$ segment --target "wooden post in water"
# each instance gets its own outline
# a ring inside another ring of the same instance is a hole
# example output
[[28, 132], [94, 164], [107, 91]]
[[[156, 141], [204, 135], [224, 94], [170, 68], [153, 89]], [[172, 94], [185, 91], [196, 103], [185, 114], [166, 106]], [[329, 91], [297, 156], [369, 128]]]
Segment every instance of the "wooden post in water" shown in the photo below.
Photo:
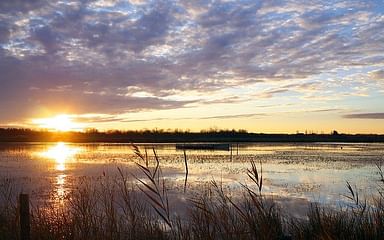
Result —
[[232, 162], [232, 153], [233, 155], [232, 150], [232, 142], [230, 145], [230, 162]]
[[186, 170], [185, 175], [184, 189], [184, 193], [186, 192], [187, 182], [189, 170], [188, 172], [188, 167], [187, 158], [186, 151], [184, 148], [184, 153], [185, 169]]
[[29, 200], [29, 195], [27, 194], [20, 194], [19, 197], [19, 204], [20, 224], [20, 234], [21, 240], [30, 240], [30, 219]]
[[239, 143], [237, 143], [237, 157], [239, 154]]

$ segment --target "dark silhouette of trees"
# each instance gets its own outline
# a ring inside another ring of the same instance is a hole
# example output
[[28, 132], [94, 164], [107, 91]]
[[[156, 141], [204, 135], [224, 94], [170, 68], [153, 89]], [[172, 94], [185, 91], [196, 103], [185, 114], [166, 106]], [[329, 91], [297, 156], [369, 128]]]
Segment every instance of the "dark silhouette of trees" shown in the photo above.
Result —
[[192, 132], [189, 130], [176, 129], [172, 130], [156, 129], [150, 130], [148, 129], [123, 131], [119, 130], [99, 131], [93, 128], [87, 129], [83, 132], [55, 132], [44, 130], [21, 129], [15, 128], [0, 128], [0, 142], [50, 142], [57, 141], [80, 142], [137, 142], [167, 142], [171, 143], [182, 142], [384, 142], [384, 135], [370, 134], [345, 134], [339, 133], [335, 130], [328, 134], [317, 134], [313, 133], [309, 134], [298, 133], [294, 134], [274, 134], [250, 133], [243, 129], [237, 130], [220, 129], [214, 128], [197, 132]]

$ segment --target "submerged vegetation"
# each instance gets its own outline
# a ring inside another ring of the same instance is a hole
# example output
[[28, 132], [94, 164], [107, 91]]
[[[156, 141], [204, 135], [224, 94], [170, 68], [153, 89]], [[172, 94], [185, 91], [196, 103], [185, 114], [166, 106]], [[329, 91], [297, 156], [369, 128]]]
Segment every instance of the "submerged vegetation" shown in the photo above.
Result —
[[[185, 201], [181, 208], [172, 203], [170, 196], [170, 188], [167, 181], [163, 176], [159, 159], [153, 150], [153, 157], [149, 159], [147, 151], [143, 153], [135, 146], [134, 151], [138, 158], [137, 166], [144, 176], [129, 175], [122, 167], [117, 169], [118, 174], [115, 178], [105, 175], [96, 179], [81, 179], [76, 187], [66, 194], [65, 198], [32, 205], [31, 216], [31, 239], [38, 239], [384, 239], [384, 176], [382, 167], [378, 164], [378, 195], [371, 204], [360, 198], [357, 190], [347, 183], [349, 194], [345, 197], [350, 200], [350, 205], [346, 207], [332, 208], [316, 204], [309, 205], [307, 216], [298, 218], [288, 215], [269, 197], [263, 193], [263, 167], [251, 161], [247, 174], [251, 184], [242, 184], [242, 195], [233, 195], [219, 182], [213, 180], [207, 185], [197, 190], [188, 189], [186, 183], [188, 175], [187, 159], [185, 155], [186, 174], [183, 192], [178, 192], [177, 196]], [[3, 178], [0, 182], [0, 239], [19, 239], [19, 209], [15, 185], [12, 179]]]

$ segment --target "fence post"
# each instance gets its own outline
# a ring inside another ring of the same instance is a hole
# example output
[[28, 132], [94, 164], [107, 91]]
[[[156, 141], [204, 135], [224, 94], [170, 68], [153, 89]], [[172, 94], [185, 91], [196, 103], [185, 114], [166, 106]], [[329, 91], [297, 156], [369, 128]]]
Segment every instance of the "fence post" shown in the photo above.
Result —
[[30, 240], [30, 220], [29, 201], [29, 195], [27, 194], [20, 194], [19, 197], [20, 225], [20, 234], [21, 240]]

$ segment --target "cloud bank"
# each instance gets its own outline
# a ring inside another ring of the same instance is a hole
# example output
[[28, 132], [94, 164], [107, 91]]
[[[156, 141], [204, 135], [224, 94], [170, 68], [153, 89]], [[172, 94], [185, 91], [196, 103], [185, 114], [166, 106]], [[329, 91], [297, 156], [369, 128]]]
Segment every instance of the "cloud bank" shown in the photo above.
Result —
[[357, 113], [355, 114], [351, 114], [343, 115], [344, 118], [361, 119], [384, 119], [384, 113]]
[[[64, 109], [78, 114], [95, 113], [123, 113], [147, 110], [184, 108], [195, 104], [210, 104], [221, 99], [210, 100], [201, 96], [240, 86], [271, 85], [267, 88], [248, 95], [247, 99], [270, 98], [292, 91], [298, 93], [320, 90], [327, 86], [326, 79], [313, 81], [314, 77], [341, 69], [361, 69], [368, 66], [376, 66], [371, 76], [376, 79], [382, 79], [382, 68], [384, 64], [384, 5], [382, 1], [322, 1], [318, 0], [304, 1], [247, 1], [125, 1], [113, 0], [87, 1], [1, 0], [0, 8], [0, 123], [30, 116], [44, 109]], [[179, 96], [191, 91], [199, 92], [193, 100], [183, 100]], [[238, 101], [238, 92], [220, 101]]]

